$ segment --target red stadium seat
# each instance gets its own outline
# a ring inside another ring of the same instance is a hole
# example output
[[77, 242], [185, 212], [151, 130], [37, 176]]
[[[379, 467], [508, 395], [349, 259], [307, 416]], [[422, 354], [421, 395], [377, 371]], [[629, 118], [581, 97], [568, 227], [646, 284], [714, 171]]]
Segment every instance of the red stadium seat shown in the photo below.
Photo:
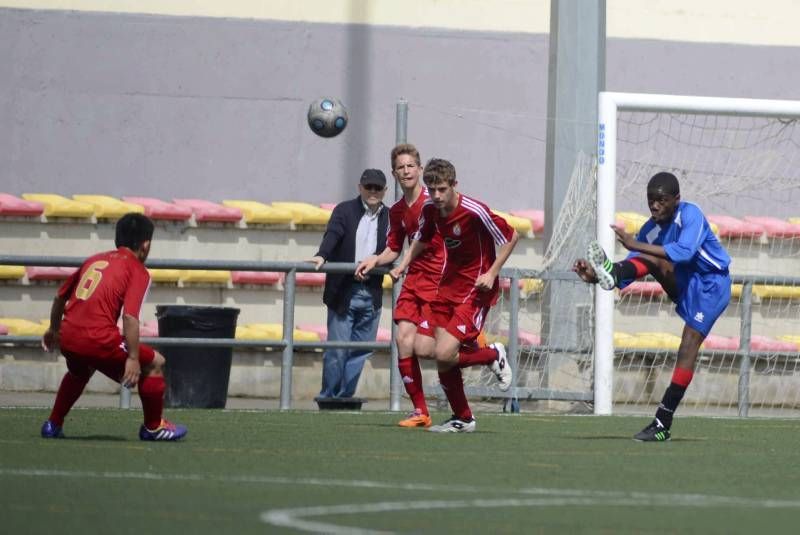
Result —
[[0, 324], [0, 335], [7, 335], [9, 331], [8, 332], [8, 328], [4, 325]]
[[242, 212], [239, 208], [229, 207], [209, 201], [198, 199], [174, 199], [174, 203], [180, 206], [191, 208], [197, 222], [227, 222], [234, 223], [241, 220], [243, 216]]
[[[325, 273], [309, 272], [298, 272], [296, 275], [296, 286], [313, 287], [323, 287], [325, 283]], [[286, 275], [282, 272], [281, 277], [281, 283], [285, 280]]]
[[327, 340], [327, 328], [325, 325], [307, 324], [299, 324], [295, 326], [298, 330], [313, 332], [317, 334], [322, 341]]
[[158, 321], [156, 320], [148, 320], [140, 323], [140, 337], [159, 337]]
[[235, 284], [273, 285], [279, 283], [281, 280], [281, 273], [276, 272], [256, 271], [231, 271], [231, 281]]
[[48, 280], [52, 281], [65, 280], [79, 268], [73, 267], [54, 267], [32, 266], [28, 266], [25, 268], [29, 280]]
[[377, 332], [376, 341], [379, 342], [391, 342], [391, 331], [385, 328], [379, 327]]
[[157, 220], [185, 221], [191, 218], [193, 210], [189, 207], [166, 202], [155, 198], [130, 196], [132, 197], [121, 197], [126, 202], [142, 205], [145, 210], [145, 215], [152, 219]]
[[510, 213], [515, 216], [525, 218], [530, 220], [532, 225], [532, 230], [534, 234], [541, 234], [544, 229], [544, 214], [543, 210], [527, 209], [525, 210], [511, 210]]
[[761, 225], [751, 221], [747, 221], [724, 215], [708, 215], [707, 218], [710, 223], [716, 224], [719, 230], [719, 236], [723, 238], [759, 238], [764, 234], [765, 228]]
[[28, 201], [6, 193], [0, 193], [0, 216], [40, 216], [44, 211], [44, 204], [33, 201]]
[[739, 346], [739, 342], [737, 338], [732, 338], [711, 334], [709, 334], [703, 342], [703, 348], [710, 350], [737, 350]]
[[791, 222], [773, 217], [759, 216], [746, 216], [744, 221], [760, 225], [765, 229], [768, 237], [779, 238], [791, 238], [800, 237], [800, 224], [792, 223]]
[[[750, 348], [757, 351], [793, 352], [798, 351], [798, 346], [796, 343], [773, 339], [765, 336], [755, 335], [751, 335]], [[738, 348], [739, 339], [737, 336], [736, 340]]]
[[319, 206], [324, 209], [327, 210], [331, 211], [335, 208], [336, 204], [334, 203], [320, 203]]
[[645, 297], [655, 297], [663, 295], [665, 293], [659, 282], [649, 281], [636, 281], [620, 291], [620, 295], [637, 295]]

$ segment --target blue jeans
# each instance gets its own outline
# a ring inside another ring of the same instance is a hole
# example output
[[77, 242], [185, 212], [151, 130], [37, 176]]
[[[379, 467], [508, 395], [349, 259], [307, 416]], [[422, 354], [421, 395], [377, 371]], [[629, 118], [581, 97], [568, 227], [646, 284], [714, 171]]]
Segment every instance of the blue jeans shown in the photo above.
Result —
[[[382, 308], [374, 308], [372, 298], [368, 288], [361, 284], [353, 284], [348, 309], [344, 314], [337, 314], [335, 310], [328, 308], [327, 325], [329, 341], [375, 341]], [[323, 361], [322, 388], [319, 397], [353, 397], [365, 362], [372, 354], [371, 350], [328, 349], [324, 352]]]

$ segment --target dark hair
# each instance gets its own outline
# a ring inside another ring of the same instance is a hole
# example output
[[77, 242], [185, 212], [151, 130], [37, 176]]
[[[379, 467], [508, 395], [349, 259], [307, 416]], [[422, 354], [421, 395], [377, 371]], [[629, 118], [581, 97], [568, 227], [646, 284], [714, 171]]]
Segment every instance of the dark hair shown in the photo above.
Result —
[[660, 172], [652, 176], [647, 186], [648, 191], [653, 190], [659, 190], [665, 193], [675, 196], [679, 195], [680, 191], [678, 179], [674, 174], [667, 172]]
[[423, 180], [426, 186], [433, 186], [437, 184], [444, 183], [453, 186], [456, 181], [456, 171], [452, 163], [447, 160], [436, 158], [431, 158], [426, 164], [423, 171]]
[[116, 247], [126, 247], [134, 251], [138, 250], [142, 243], [152, 239], [154, 228], [152, 221], [147, 217], [138, 213], [127, 213], [116, 222], [115, 243]]

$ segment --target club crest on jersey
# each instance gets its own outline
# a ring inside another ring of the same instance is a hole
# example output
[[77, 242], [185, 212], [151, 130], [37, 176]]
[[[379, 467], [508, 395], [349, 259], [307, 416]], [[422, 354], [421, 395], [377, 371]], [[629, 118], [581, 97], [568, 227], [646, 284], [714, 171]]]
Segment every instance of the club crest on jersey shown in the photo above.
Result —
[[452, 228], [452, 233], [456, 236], [460, 236], [461, 234], [461, 229], [459, 224], [457, 223], [455, 223]]

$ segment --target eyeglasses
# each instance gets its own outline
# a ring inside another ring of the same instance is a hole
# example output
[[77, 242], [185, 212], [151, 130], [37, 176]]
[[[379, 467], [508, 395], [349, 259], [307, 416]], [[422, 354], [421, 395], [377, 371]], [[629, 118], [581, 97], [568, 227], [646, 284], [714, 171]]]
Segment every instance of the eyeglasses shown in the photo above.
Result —
[[379, 192], [384, 191], [385, 187], [373, 184], [369, 184], [363, 185], [362, 183], [361, 187], [368, 191], [375, 192]]

